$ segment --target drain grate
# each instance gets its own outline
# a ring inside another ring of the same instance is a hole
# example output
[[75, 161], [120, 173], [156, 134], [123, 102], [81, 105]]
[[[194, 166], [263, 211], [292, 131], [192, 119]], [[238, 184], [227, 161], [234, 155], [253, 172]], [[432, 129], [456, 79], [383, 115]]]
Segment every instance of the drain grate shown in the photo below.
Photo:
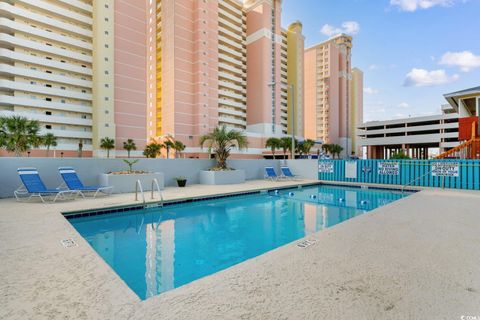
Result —
[[77, 245], [77, 243], [71, 238], [67, 239], [64, 239], [60, 241], [62, 245], [66, 248], [76, 247]]
[[302, 248], [306, 248], [316, 243], [318, 241], [315, 239], [309, 239], [302, 241], [298, 243], [297, 244], [298, 247]]

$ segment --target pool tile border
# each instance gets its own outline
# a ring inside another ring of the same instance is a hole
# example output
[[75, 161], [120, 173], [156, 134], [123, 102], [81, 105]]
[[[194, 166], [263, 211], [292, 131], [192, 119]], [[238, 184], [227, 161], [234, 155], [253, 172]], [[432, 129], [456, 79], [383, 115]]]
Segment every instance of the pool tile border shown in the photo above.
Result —
[[[259, 189], [250, 191], [238, 192], [226, 194], [210, 195], [188, 198], [169, 200], [163, 202], [163, 206], [169, 206], [202, 201], [248, 195], [258, 194], [264, 192], [270, 192], [275, 190], [290, 189], [320, 185], [340, 186], [344, 186], [361, 189], [364, 186], [358, 185], [339, 184], [331, 183], [319, 182], [315, 183], [299, 184], [295, 186], [281, 186], [277, 188], [265, 189]], [[86, 210], [76, 211], [62, 212], [62, 214], [67, 220], [84, 217], [96, 216], [116, 213], [133, 211], [161, 207], [159, 200], [154, 202], [149, 202], [139, 205], [127, 205], [115, 207], [99, 208]], [[369, 189], [373, 189], [397, 191], [402, 191], [398, 188], [375, 186], [365, 186]], [[415, 192], [419, 190], [404, 190], [407, 192]]]

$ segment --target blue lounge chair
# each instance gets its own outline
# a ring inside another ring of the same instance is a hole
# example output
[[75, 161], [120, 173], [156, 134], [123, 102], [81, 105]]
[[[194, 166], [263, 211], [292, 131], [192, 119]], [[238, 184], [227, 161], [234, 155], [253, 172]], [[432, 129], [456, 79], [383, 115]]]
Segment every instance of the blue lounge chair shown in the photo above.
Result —
[[79, 191], [75, 190], [62, 190], [58, 188], [54, 189], [48, 189], [43, 182], [40, 177], [36, 168], [18, 168], [17, 171], [22, 182], [23, 186], [19, 187], [14, 193], [15, 198], [19, 201], [23, 199], [29, 199], [33, 197], [39, 197], [43, 203], [45, 201], [45, 197], [54, 197], [51, 202], [54, 202], [59, 199], [65, 200], [71, 198], [71, 197], [75, 198], [79, 195]]
[[64, 181], [64, 185], [71, 190], [78, 190], [81, 196], [85, 198], [85, 194], [93, 194], [94, 199], [99, 193], [103, 193], [109, 195], [113, 192], [113, 186], [108, 186], [104, 187], [100, 186], [85, 186], [80, 179], [77, 174], [73, 167], [59, 167], [58, 169], [61, 176]]
[[281, 166], [282, 177], [286, 179], [296, 180], [299, 177], [293, 174], [288, 166]]
[[274, 181], [279, 179], [279, 177], [276, 173], [273, 167], [265, 167], [264, 179], [270, 180]]

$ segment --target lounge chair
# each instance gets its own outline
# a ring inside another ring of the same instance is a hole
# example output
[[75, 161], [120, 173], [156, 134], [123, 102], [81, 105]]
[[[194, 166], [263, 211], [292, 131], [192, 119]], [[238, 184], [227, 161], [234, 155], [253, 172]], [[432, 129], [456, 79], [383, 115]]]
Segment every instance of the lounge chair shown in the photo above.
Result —
[[271, 180], [273, 181], [276, 180], [278, 181], [280, 177], [277, 175], [273, 167], [265, 167], [264, 179]]
[[22, 182], [23, 186], [21, 186], [16, 190], [14, 191], [14, 195], [17, 201], [24, 199], [30, 200], [33, 197], [39, 197], [43, 203], [46, 197], [54, 197], [51, 202], [55, 202], [59, 199], [64, 200], [71, 198], [76, 198], [80, 193], [76, 190], [62, 190], [58, 188], [54, 189], [48, 189], [45, 185], [40, 177], [36, 168], [18, 168], [17, 171]]
[[58, 169], [61, 176], [64, 181], [64, 185], [71, 190], [78, 190], [81, 196], [85, 199], [85, 194], [89, 195], [93, 194], [93, 199], [100, 193], [110, 195], [113, 190], [113, 186], [108, 186], [104, 187], [100, 186], [85, 186], [80, 179], [77, 174], [73, 167], [59, 167]]
[[297, 180], [298, 178], [298, 176], [294, 175], [293, 174], [288, 166], [281, 166], [282, 177], [286, 179]]

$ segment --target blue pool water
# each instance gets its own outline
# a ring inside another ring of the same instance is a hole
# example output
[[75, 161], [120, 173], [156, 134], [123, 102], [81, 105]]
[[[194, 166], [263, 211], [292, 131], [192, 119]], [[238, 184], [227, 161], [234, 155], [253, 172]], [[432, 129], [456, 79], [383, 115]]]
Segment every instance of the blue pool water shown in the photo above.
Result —
[[402, 198], [402, 194], [396, 191], [329, 186], [322, 185], [309, 187], [281, 190], [277, 193], [273, 192], [239, 196], [172, 205], [159, 208], [75, 218], [69, 220], [76, 229], [142, 300], [204, 277], [261, 254], [389, 203]]

